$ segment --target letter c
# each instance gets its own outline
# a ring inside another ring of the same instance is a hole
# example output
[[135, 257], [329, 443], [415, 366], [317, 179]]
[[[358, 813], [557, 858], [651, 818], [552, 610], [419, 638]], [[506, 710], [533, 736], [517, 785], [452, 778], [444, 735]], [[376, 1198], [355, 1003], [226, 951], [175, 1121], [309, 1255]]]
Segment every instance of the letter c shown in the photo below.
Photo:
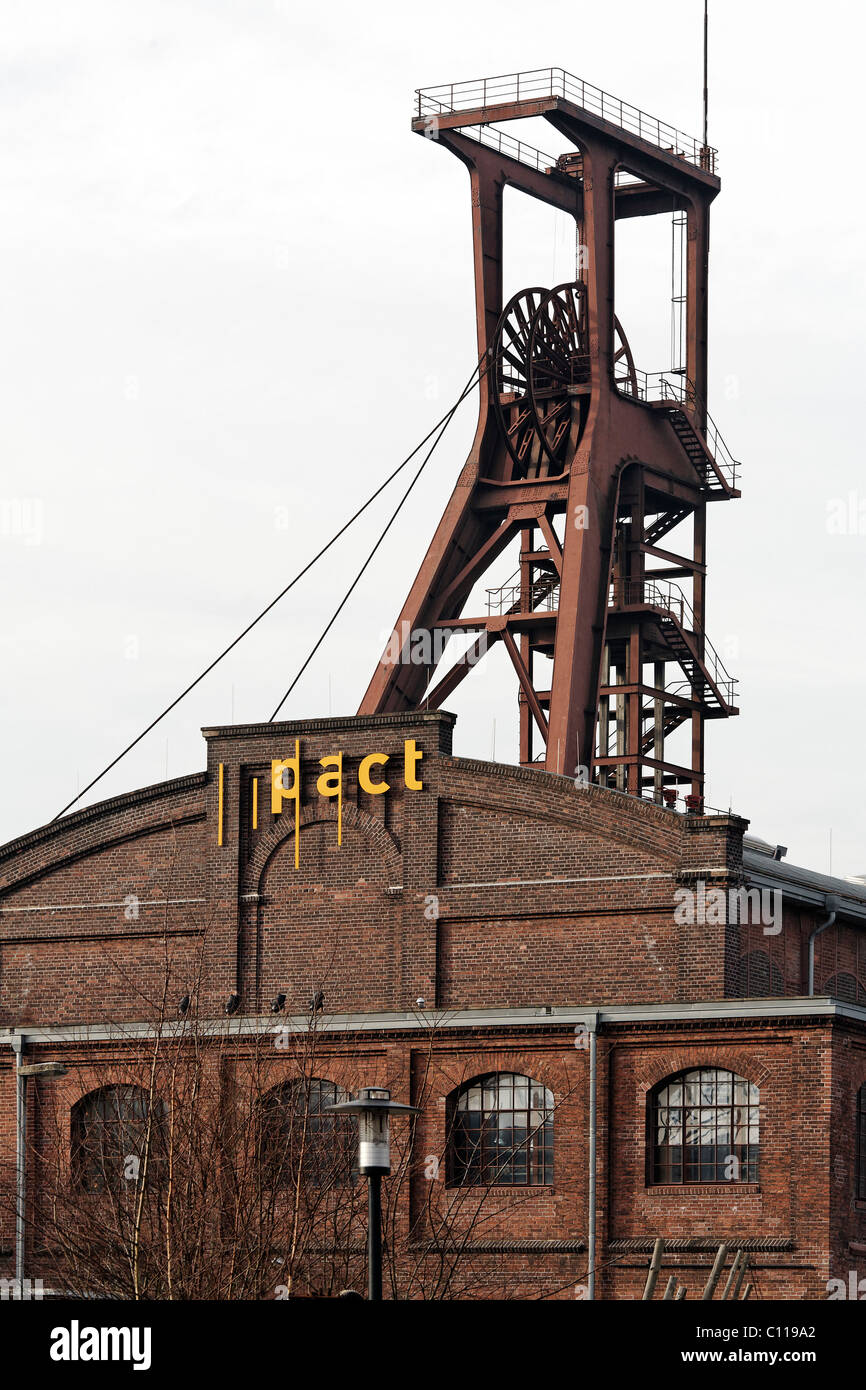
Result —
[[389, 761], [389, 755], [378, 753], [374, 753], [365, 757], [360, 764], [358, 775], [359, 783], [363, 790], [372, 795], [383, 794], [389, 790], [389, 784], [384, 781], [373, 783], [370, 778], [370, 770], [373, 764], [383, 766]]

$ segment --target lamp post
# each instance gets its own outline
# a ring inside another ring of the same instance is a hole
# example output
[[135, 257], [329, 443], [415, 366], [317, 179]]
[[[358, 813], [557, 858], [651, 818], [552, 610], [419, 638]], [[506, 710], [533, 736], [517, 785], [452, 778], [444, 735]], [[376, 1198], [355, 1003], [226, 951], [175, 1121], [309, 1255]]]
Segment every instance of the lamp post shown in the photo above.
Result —
[[389, 1089], [368, 1087], [360, 1090], [355, 1099], [325, 1107], [323, 1111], [357, 1115], [359, 1131], [359, 1171], [368, 1179], [368, 1233], [367, 1237], [368, 1301], [382, 1301], [381, 1178], [390, 1174], [390, 1119], [393, 1114], [420, 1114], [419, 1108], [391, 1101]]

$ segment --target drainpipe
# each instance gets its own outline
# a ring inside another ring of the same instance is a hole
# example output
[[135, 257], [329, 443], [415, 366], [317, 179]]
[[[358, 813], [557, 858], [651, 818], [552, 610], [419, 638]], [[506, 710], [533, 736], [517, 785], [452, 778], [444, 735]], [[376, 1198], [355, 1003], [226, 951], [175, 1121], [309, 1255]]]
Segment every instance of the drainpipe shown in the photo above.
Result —
[[829, 914], [826, 920], [818, 925], [810, 935], [808, 942], [808, 997], [814, 997], [815, 942], [818, 936], [835, 923], [838, 904], [838, 897], [833, 894], [827, 894], [824, 901], [824, 905]]
[[24, 1246], [25, 1241], [26, 1164], [26, 1076], [20, 1071], [24, 1056], [25, 1034], [13, 1036], [12, 1045], [16, 1084], [16, 1210], [15, 1233], [15, 1280], [19, 1295], [23, 1287]]
[[589, 1128], [588, 1219], [588, 1299], [593, 1302], [595, 1297], [597, 1165], [597, 1036], [598, 1014], [593, 1012], [588, 1018], [590, 1075], [589, 1080]]

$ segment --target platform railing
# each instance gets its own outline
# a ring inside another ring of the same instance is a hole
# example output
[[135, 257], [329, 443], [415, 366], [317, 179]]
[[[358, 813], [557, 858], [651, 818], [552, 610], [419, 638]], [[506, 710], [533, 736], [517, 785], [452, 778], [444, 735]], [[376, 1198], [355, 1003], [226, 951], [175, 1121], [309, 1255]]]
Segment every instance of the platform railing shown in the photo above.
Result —
[[[487, 615], [501, 615], [520, 612], [522, 598], [520, 582], [508, 582], [495, 588], [487, 589]], [[530, 612], [556, 612], [559, 604], [559, 583], [558, 579], [537, 579], [534, 583], [530, 599], [531, 605]]]
[[[458, 133], [540, 172], [545, 172], [557, 166], [557, 158], [513, 137], [494, 126], [486, 125], [460, 127]], [[437, 138], [436, 116], [442, 114], [450, 114], [450, 107], [430, 101], [426, 103], [423, 112], [419, 107], [418, 115], [425, 120], [424, 134], [433, 139]]]
[[[686, 411], [696, 416], [693, 422], [696, 429], [703, 434], [708, 450], [729, 486], [735, 489], [739, 480], [741, 465], [732, 455], [704, 402], [689, 379], [678, 373], [647, 373], [637, 369], [634, 374], [637, 386], [637, 399], [645, 403], [667, 402], [682, 405]], [[622, 393], [633, 397], [631, 390]]]
[[718, 151], [672, 126], [559, 67], [550, 67], [416, 89], [416, 117], [448, 113], [553, 97], [560, 97], [653, 145], [711, 173], [717, 173]]
[[679, 586], [671, 581], [660, 579], [616, 579], [610, 583], [609, 606], [614, 607], [644, 605], [669, 612], [684, 630], [702, 643], [702, 663], [728, 706], [735, 704], [737, 680], [730, 675], [712, 643], [696, 624], [693, 608]]

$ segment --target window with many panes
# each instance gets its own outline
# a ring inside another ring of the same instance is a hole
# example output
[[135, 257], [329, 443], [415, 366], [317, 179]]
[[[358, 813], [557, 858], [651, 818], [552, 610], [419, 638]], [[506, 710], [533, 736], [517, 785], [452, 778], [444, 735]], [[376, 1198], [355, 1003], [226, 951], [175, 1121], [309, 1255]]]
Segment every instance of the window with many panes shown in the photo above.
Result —
[[712, 1067], [702, 1067], [685, 1071], [664, 1080], [651, 1094], [649, 1110], [648, 1177], [655, 1184], [738, 1182], [757, 1182], [759, 1151], [759, 1092], [756, 1086], [732, 1072]]
[[449, 1097], [448, 1116], [449, 1131], [447, 1173], [451, 1185], [502, 1185], [525, 1186], [551, 1184], [553, 1179], [553, 1096], [550, 1090], [525, 1075], [502, 1072], [475, 1078]]
[[103, 1087], [81, 1098], [72, 1110], [72, 1170], [75, 1183], [89, 1192], [135, 1190], [141, 1180], [151, 1184], [158, 1178], [163, 1155], [162, 1107], [157, 1103], [151, 1110], [147, 1091], [135, 1085], [116, 1085]]
[[357, 1160], [357, 1125], [351, 1117], [329, 1113], [327, 1107], [350, 1099], [349, 1094], [335, 1082], [316, 1077], [283, 1083], [269, 1091], [261, 1100], [259, 1110], [259, 1155], [268, 1181], [279, 1188], [293, 1182], [300, 1170], [306, 1183], [313, 1187], [326, 1188], [348, 1184], [355, 1180]]

